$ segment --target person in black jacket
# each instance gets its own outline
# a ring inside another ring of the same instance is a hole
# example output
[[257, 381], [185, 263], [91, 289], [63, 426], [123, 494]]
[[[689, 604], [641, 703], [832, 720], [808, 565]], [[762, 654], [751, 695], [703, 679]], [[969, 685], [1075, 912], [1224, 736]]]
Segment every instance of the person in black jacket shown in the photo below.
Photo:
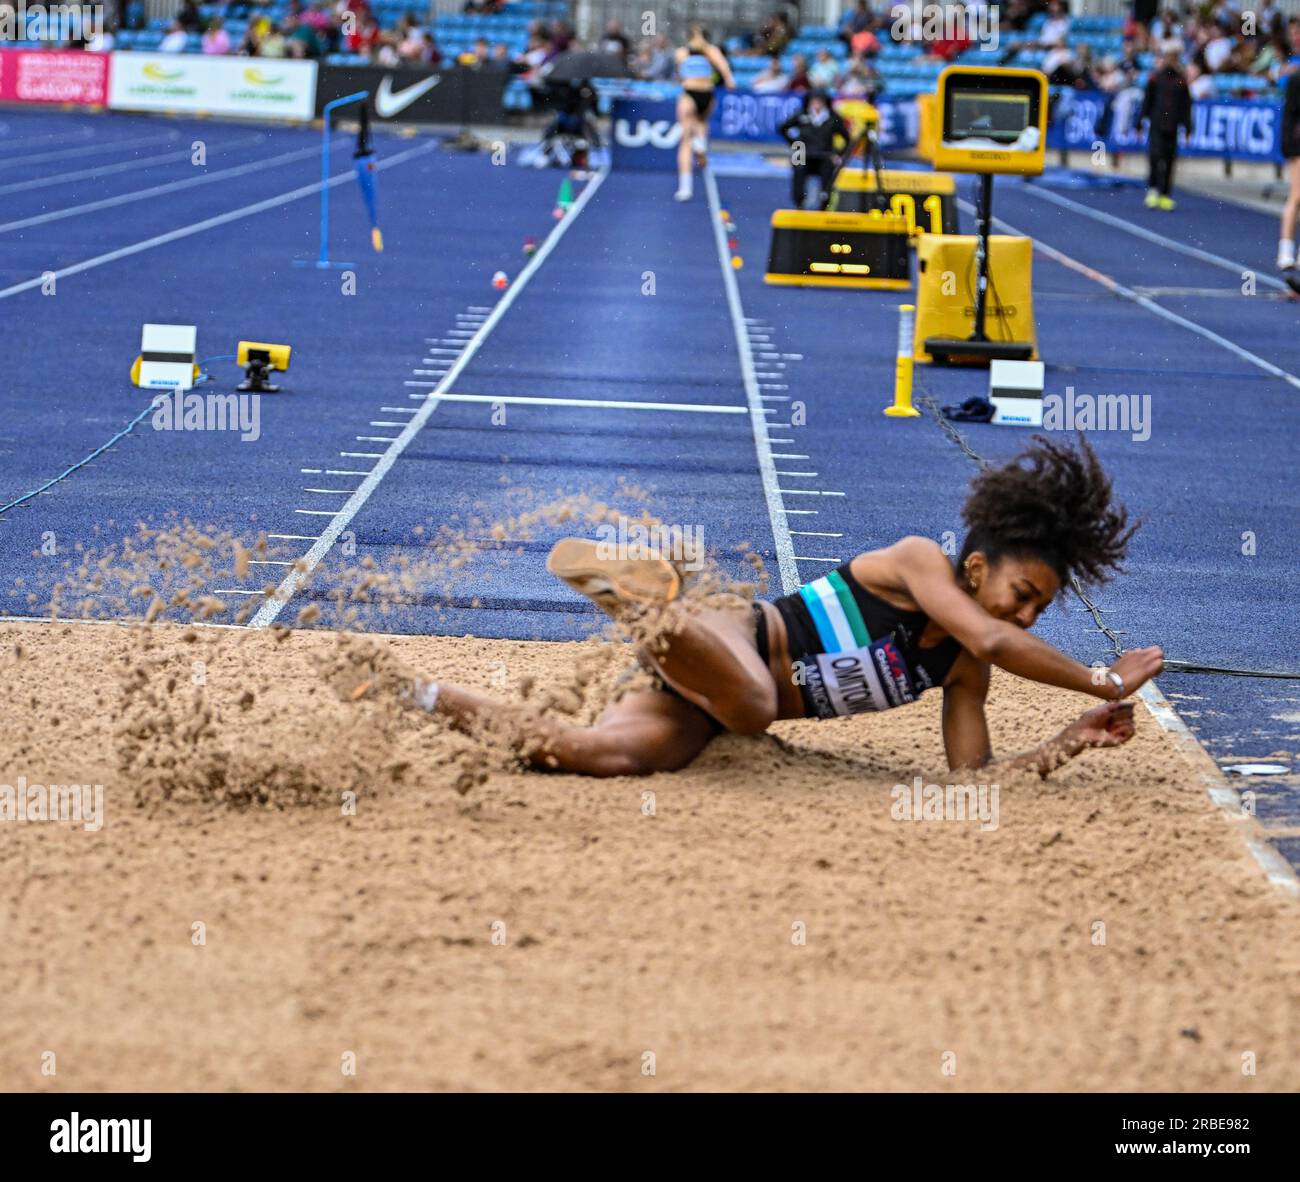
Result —
[[1286, 160], [1290, 186], [1289, 195], [1281, 216], [1281, 231], [1278, 252], [1278, 265], [1285, 281], [1300, 295], [1300, 270], [1297, 266], [1296, 237], [1297, 217], [1300, 212], [1300, 63], [1292, 69], [1287, 81], [1282, 105], [1281, 152]]
[[792, 145], [793, 185], [793, 204], [795, 208], [804, 208], [809, 173], [817, 175], [821, 182], [820, 207], [824, 209], [829, 201], [832, 182], [841, 160], [835, 141], [837, 136], [847, 145], [851, 139], [849, 130], [843, 119], [831, 106], [827, 94], [812, 90], [804, 97], [803, 108], [780, 125], [779, 132]]
[[1172, 41], [1163, 48], [1159, 67], [1153, 71], [1147, 84], [1138, 123], [1148, 124], [1149, 186], [1145, 201], [1147, 207], [1169, 211], [1176, 207], [1170, 194], [1178, 143], [1178, 131], [1181, 127], [1190, 138], [1193, 129], [1191, 96], [1186, 78], [1180, 66], [1181, 44]]

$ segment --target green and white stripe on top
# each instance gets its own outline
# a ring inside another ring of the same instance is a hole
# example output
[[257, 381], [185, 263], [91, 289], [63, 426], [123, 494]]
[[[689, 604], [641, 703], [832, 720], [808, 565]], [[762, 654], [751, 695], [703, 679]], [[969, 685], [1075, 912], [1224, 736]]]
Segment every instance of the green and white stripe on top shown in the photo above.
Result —
[[799, 593], [812, 617], [824, 652], [833, 653], [865, 647], [872, 639], [866, 626], [860, 609], [847, 583], [837, 569], [801, 587]]

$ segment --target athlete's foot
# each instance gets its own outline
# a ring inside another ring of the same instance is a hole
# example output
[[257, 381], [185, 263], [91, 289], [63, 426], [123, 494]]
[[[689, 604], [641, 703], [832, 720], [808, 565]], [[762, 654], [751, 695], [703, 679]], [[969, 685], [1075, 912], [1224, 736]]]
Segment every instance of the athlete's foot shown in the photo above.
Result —
[[667, 603], [677, 598], [681, 589], [681, 576], [669, 561], [657, 558], [610, 558], [602, 555], [602, 547], [608, 544], [577, 538], [568, 538], [557, 542], [551, 549], [547, 562], [547, 569], [575, 590], [589, 598], [608, 614], [617, 617], [628, 606], [645, 606]]
[[1153, 188], [1147, 191], [1144, 201], [1146, 208], [1156, 208], [1160, 198], [1158, 191]]
[[1165, 196], [1160, 196], [1158, 200], [1158, 208], [1163, 211], [1173, 211], [1176, 207], [1176, 203], [1171, 197]]
[[674, 199], [679, 202], [691, 201], [693, 195], [692, 189], [679, 187], [674, 195]]

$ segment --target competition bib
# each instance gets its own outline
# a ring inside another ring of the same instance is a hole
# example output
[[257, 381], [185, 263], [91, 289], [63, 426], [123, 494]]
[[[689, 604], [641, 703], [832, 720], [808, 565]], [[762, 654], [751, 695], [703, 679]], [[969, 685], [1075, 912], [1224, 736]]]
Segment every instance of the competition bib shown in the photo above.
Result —
[[894, 708], [915, 701], [918, 691], [905, 661], [891, 635], [864, 646], [815, 655], [795, 663], [803, 678], [803, 688], [818, 717], [826, 718]]

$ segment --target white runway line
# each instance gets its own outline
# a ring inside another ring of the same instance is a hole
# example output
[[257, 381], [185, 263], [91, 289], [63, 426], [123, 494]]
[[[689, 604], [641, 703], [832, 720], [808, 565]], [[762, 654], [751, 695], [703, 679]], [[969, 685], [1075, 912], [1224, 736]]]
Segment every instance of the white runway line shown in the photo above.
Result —
[[818, 562], [839, 565], [843, 560], [839, 558], [833, 558], [806, 556], [801, 556], [795, 555], [796, 561], [805, 562]]
[[268, 539], [299, 540], [303, 540], [314, 541], [318, 540], [318, 536], [314, 535], [280, 534], [282, 533], [267, 533]]
[[1284, 281], [1262, 271], [1257, 267], [1252, 267], [1176, 240], [1141, 226], [1067, 198], [1057, 193], [1032, 185], [1025, 185], [1020, 191], [1052, 203], [1106, 225], [1170, 250], [1231, 272], [1240, 279], [1245, 271], [1256, 274], [1258, 282], [1278, 290], [1289, 292], [1289, 287]]
[[[420, 432], [438, 405], [439, 398], [430, 395], [397, 438], [382, 455], [371, 472], [328, 524], [317, 541], [301, 560], [302, 565], [283, 580], [272, 597], [264, 602], [249, 622], [250, 628], [264, 628], [271, 624], [329, 551], [339, 536], [366, 503], [400, 456]], [[566, 216], [549, 234], [481, 326], [435, 392], [449, 388], [468, 364], [533, 276], [575, 223], [582, 211], [599, 190], [609, 173], [602, 169], [585, 187]]]
[[842, 538], [843, 534], [838, 532], [801, 530], [791, 530], [790, 533], [801, 536], [811, 536], [833, 538]]
[[89, 144], [76, 147], [18, 157], [5, 157], [0, 160], [0, 169], [21, 165], [59, 159], [76, 158], [99, 153], [115, 151], [123, 148], [149, 145], [156, 146], [164, 139], [174, 141], [180, 138], [181, 132], [174, 130], [170, 130], [162, 136], [156, 134], [132, 139], [114, 141], [105, 139], [97, 143], [93, 138]]
[[777, 481], [768, 431], [770, 427], [763, 414], [746, 325], [758, 325], [763, 322], [745, 319], [737, 282], [720, 217], [721, 208], [716, 181], [713, 172], [706, 170], [704, 176], [709, 211], [724, 287], [726, 293], [749, 411], [759, 470], [770, 521], [783, 593], [791, 593], [799, 587], [800, 581]]
[[[57, 281], [190, 236], [273, 209], [279, 209], [285, 204], [320, 192], [324, 186], [320, 180], [311, 184], [159, 234], [147, 239], [69, 265], [53, 272], [52, 276]], [[394, 166], [414, 157], [431, 153], [439, 146], [429, 142], [379, 162], [375, 167], [378, 171]], [[0, 300], [40, 287], [47, 282], [44, 274], [0, 289]], [[334, 175], [326, 184], [331, 188], [354, 181], [355, 172], [350, 171]]]
[[338, 453], [340, 456], [352, 458], [371, 458], [378, 459], [382, 458], [383, 453], [363, 453], [348, 451], [342, 451]]
[[6, 223], [0, 224], [0, 233], [26, 228], [156, 197], [166, 193], [187, 189], [267, 169], [296, 159], [320, 155], [320, 145], [310, 147], [215, 171], [198, 173], [193, 176], [70, 207], [55, 210]]
[[[532, 396], [456, 394], [431, 394], [411, 396], [422, 398], [435, 398], [439, 401], [493, 404], [512, 404], [577, 407], [593, 409], [639, 410], [696, 413], [747, 414], [747, 407], [721, 404], [693, 404]], [[406, 381], [406, 386], [426, 386], [434, 383]]]
[[[1000, 218], [993, 217], [993, 224], [1008, 234], [1029, 238], [1034, 244], [1034, 249], [1064, 266], [1096, 282], [1108, 290], [1142, 307], [1153, 314], [1185, 329], [1221, 347], [1249, 364], [1285, 381], [1293, 387], [1300, 388], [1300, 378], [1246, 349], [1193, 321], [1169, 310], [1120, 283], [1110, 276], [1096, 270], [1017, 228]], [[969, 202], [959, 201], [960, 205], [969, 212], [974, 213], [974, 208]]]
[[[78, 180], [92, 178], [97, 180], [106, 176], [131, 171], [141, 171], [143, 166], [160, 163], [187, 161], [193, 157], [189, 148], [148, 157], [143, 157], [114, 164], [75, 170], [75, 171], [32, 178], [25, 181], [0, 185], [0, 195], [56, 186]], [[264, 140], [265, 136], [260, 133], [255, 135], [242, 137], [219, 146], [221, 150]]]

